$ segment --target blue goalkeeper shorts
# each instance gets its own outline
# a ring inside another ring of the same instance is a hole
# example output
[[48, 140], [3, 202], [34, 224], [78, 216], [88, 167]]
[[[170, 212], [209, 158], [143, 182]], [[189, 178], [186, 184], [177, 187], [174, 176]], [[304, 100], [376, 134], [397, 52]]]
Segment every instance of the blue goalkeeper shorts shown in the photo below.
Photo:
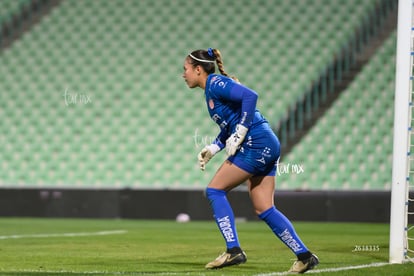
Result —
[[258, 126], [251, 128], [247, 134], [240, 148], [235, 155], [231, 156], [227, 159], [238, 167], [255, 176], [275, 176], [280, 154], [280, 143], [277, 137], [267, 123], [265, 123]]

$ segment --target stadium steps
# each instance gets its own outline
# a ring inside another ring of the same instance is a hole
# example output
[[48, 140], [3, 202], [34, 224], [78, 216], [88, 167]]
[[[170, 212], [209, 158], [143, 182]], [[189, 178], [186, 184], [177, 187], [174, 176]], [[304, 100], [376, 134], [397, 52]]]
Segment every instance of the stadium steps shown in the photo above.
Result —
[[18, 17], [21, 13], [22, 14], [25, 7], [29, 5], [30, 1], [31, 0], [4, 0], [0, 2], [0, 25], [9, 24], [17, 19], [13, 18]]
[[[275, 130], [279, 134], [283, 147], [284, 154], [289, 153], [300, 141], [337, 98], [347, 87], [358, 74], [375, 52], [395, 29], [397, 21], [397, 6], [395, 2], [386, 0], [378, 3], [376, 9], [372, 10], [368, 18], [376, 17], [374, 19], [367, 19], [365, 25], [361, 25], [350, 40], [349, 47], [354, 49], [352, 52], [346, 51], [341, 54], [343, 59], [336, 59], [329, 68], [322, 72], [318, 80], [312, 83], [307, 93], [291, 106], [287, 112], [285, 117], [280, 120]], [[345, 68], [338, 72], [337, 66]], [[346, 67], [343, 63], [349, 63]]]
[[0, 53], [5, 48], [9, 46], [15, 41], [21, 37], [23, 33], [28, 31], [55, 7], [63, 0], [2, 0], [0, 3]]
[[391, 181], [392, 147], [393, 109], [395, 63], [395, 46], [396, 36], [394, 31], [361, 71], [320, 119], [315, 124], [301, 141], [284, 159], [281, 163], [281, 167], [291, 166], [299, 164], [305, 169], [304, 173], [299, 174], [291, 170], [279, 176], [279, 188], [303, 190], [311, 189], [328, 190], [389, 190]]

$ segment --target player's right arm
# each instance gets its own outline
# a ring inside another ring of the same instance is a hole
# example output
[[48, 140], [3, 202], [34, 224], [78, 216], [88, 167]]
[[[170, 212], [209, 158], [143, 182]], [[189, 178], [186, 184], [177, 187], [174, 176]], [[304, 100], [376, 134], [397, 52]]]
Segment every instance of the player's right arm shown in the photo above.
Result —
[[227, 140], [228, 136], [226, 129], [222, 129], [221, 131], [211, 145], [207, 145], [202, 149], [198, 155], [198, 158], [200, 169], [204, 171], [206, 165], [215, 154], [222, 150], [225, 146], [225, 141]]

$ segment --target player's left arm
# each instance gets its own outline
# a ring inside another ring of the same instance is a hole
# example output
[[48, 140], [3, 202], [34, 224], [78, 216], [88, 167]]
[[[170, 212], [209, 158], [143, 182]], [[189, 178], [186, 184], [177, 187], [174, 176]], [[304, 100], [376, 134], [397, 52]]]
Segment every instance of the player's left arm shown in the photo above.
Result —
[[227, 101], [229, 101], [241, 103], [241, 118], [239, 124], [243, 125], [244, 127], [249, 128], [255, 114], [258, 95], [255, 91], [247, 87], [240, 83], [234, 81], [228, 78], [222, 78], [218, 77], [213, 80], [210, 85], [211, 90], [219, 97]]
[[255, 91], [239, 83], [235, 83], [231, 89], [229, 95], [231, 100], [237, 102], [241, 102], [241, 118], [239, 124], [243, 125], [244, 127], [249, 128], [255, 114], [258, 95]]
[[231, 100], [237, 102], [241, 102], [241, 118], [239, 122], [236, 126], [235, 132], [226, 140], [226, 151], [229, 156], [234, 155], [244, 140], [250, 126], [254, 117], [258, 96], [256, 92], [249, 88], [239, 83], [235, 83], [231, 89], [229, 95]]

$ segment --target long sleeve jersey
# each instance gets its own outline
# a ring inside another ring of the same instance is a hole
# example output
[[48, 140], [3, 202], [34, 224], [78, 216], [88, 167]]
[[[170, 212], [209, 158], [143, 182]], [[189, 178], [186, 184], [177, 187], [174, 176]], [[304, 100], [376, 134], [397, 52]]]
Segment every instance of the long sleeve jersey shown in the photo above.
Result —
[[264, 118], [256, 108], [256, 105], [258, 96], [256, 92], [226, 76], [215, 74], [210, 74], [207, 79], [205, 90], [205, 97], [209, 113], [213, 121], [217, 123], [221, 130], [214, 143], [218, 145], [221, 149], [225, 147], [225, 141], [235, 130], [237, 124], [241, 124], [248, 128], [250, 135], [257, 126], [267, 123], [266, 119]]

